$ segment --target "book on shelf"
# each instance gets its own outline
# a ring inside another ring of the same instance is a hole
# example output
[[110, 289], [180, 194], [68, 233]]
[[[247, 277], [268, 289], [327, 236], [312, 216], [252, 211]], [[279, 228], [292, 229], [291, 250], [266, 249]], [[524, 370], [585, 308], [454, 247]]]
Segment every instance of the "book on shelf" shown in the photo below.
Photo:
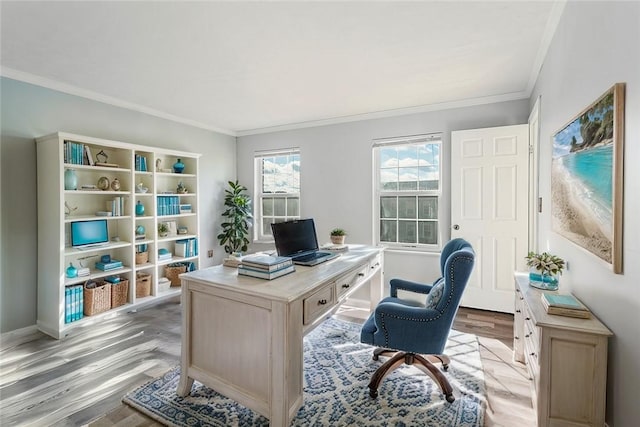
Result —
[[118, 269], [123, 267], [123, 263], [120, 261], [115, 260], [111, 260], [111, 262], [96, 262], [95, 264], [95, 268], [99, 270], [106, 271], [111, 270]]
[[83, 285], [77, 285], [65, 287], [65, 323], [70, 323], [79, 320], [83, 318]]
[[241, 275], [259, 278], [263, 279], [270, 280], [286, 275], [295, 271], [295, 267], [292, 263], [291, 265], [285, 267], [278, 270], [269, 272], [269, 271], [260, 270], [256, 269], [248, 268], [242, 265], [238, 266], [238, 274]]
[[564, 316], [589, 319], [591, 316], [589, 309], [585, 306], [576, 298], [572, 295], [568, 294], [552, 294], [543, 292], [541, 296], [542, 304], [548, 314], [560, 315]]
[[349, 250], [348, 245], [346, 244], [337, 244], [327, 243], [320, 247], [320, 250], [323, 250], [337, 252], [345, 252]]
[[253, 255], [248, 255], [242, 258], [241, 265], [248, 268], [269, 272], [273, 272], [289, 266], [293, 264], [292, 258], [283, 256], [272, 256], [264, 254], [255, 254]]

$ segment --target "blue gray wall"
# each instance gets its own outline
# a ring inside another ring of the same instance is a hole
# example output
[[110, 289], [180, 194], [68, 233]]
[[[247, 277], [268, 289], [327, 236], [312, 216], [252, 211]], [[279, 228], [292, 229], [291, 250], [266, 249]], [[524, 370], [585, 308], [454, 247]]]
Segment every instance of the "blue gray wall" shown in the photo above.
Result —
[[610, 339], [608, 382], [607, 424], [611, 427], [629, 427], [638, 425], [640, 418], [640, 406], [638, 402], [638, 387], [640, 383], [640, 334], [637, 327], [640, 322], [640, 207], [640, 115], [640, 2], [568, 2], [549, 49], [530, 101], [531, 105], [541, 95], [540, 134], [540, 194], [549, 206], [550, 196], [551, 138], [553, 134], [617, 82], [626, 82], [624, 173], [624, 214], [623, 251], [624, 275], [613, 274], [609, 265], [552, 231], [550, 210], [546, 208], [540, 217], [539, 246], [541, 250], [548, 249], [569, 261], [570, 268], [561, 278], [562, 289], [573, 293], [587, 305], [616, 335]]
[[[60, 131], [145, 145], [202, 153], [200, 164], [200, 200], [201, 266], [208, 266], [220, 262], [223, 256], [216, 239], [223, 200], [223, 188], [228, 180], [236, 178], [236, 150], [234, 137], [192, 127], [140, 113], [9, 79], [3, 77], [0, 81], [1, 111], [1, 189], [2, 201], [0, 214], [1, 228], [0, 311], [0, 331], [5, 332], [34, 325], [36, 320], [37, 262], [37, 209], [47, 209], [37, 204], [36, 177], [37, 167], [35, 137]], [[205, 249], [216, 249], [214, 258], [204, 258]]]

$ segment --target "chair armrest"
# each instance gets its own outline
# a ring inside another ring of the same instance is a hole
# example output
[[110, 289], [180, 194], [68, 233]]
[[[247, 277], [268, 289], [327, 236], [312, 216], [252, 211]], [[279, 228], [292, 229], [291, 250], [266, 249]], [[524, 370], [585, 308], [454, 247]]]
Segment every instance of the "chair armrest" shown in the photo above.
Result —
[[390, 296], [397, 297], [397, 291], [401, 289], [417, 293], [427, 294], [431, 291], [432, 285], [430, 284], [424, 284], [405, 280], [401, 279], [392, 279], [390, 282]]

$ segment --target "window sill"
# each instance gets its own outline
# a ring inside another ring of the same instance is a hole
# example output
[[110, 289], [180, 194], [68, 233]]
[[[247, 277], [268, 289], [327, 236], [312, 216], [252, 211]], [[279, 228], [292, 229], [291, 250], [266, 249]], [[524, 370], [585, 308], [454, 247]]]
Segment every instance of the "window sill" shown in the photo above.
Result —
[[428, 249], [412, 248], [390, 247], [385, 247], [385, 253], [399, 254], [416, 255], [431, 256], [435, 256], [439, 257], [441, 253], [441, 249]]

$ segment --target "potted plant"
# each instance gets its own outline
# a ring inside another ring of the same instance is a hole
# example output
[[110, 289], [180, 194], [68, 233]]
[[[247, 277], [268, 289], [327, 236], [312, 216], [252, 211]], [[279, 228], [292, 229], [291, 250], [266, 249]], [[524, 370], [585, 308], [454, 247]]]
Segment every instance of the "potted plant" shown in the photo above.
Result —
[[561, 275], [565, 266], [565, 261], [559, 257], [546, 252], [539, 254], [530, 251], [526, 257], [525, 257], [527, 265], [530, 269], [529, 276], [531, 285], [538, 288], [552, 290], [558, 290], [558, 276]]
[[167, 224], [165, 223], [159, 223], [158, 226], [158, 233], [160, 237], [165, 237], [167, 236], [169, 232], [169, 228]]
[[344, 229], [338, 228], [334, 228], [330, 233], [330, 238], [332, 243], [338, 245], [343, 245], [345, 240], [346, 233]]
[[225, 198], [224, 205], [227, 209], [221, 214], [225, 219], [222, 224], [222, 231], [217, 237], [219, 241], [220, 245], [224, 246], [225, 252], [231, 255], [236, 256], [243, 252], [247, 251], [250, 242], [248, 238], [252, 217], [251, 198], [244, 192], [248, 189], [242, 185], [236, 180], [235, 182], [229, 181], [228, 183], [230, 188], [225, 190]]

